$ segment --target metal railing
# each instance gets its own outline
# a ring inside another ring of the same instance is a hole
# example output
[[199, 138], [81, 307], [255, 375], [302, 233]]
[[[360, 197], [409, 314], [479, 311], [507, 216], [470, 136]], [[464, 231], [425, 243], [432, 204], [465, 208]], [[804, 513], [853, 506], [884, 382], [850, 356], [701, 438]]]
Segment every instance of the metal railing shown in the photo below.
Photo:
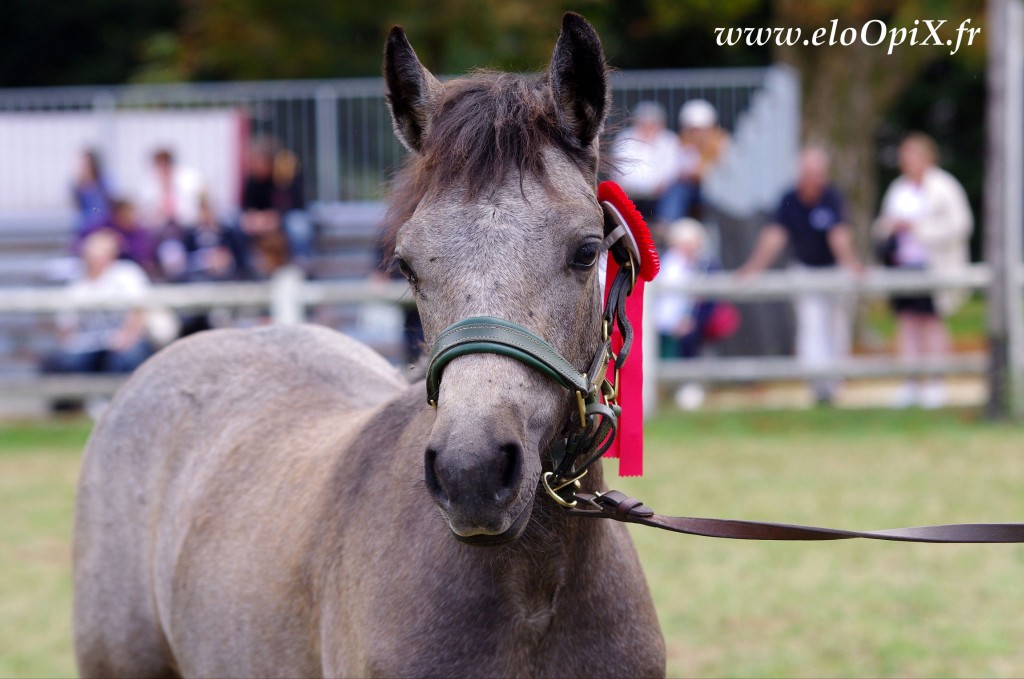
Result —
[[[379, 77], [308, 81], [275, 81], [48, 88], [0, 89], [0, 183], [10, 190], [0, 201], [0, 211], [54, 210], [67, 206], [67, 187], [75, 170], [75, 154], [86, 145], [97, 147], [107, 159], [116, 189], [136, 176], [146, 156], [158, 145], [176, 147], [182, 160], [208, 175], [232, 173], [231, 177], [208, 176], [218, 200], [236, 201], [240, 153], [246, 139], [268, 135], [297, 154], [308, 201], [379, 200], [405, 152], [394, 136]], [[684, 101], [703, 97], [717, 107], [721, 125], [734, 132], [741, 118], [756, 102], [758, 93], [779, 83], [796, 83], [792, 70], [781, 66], [766, 68], [624, 71], [612, 73], [613, 104], [612, 123], [622, 123], [640, 100], [655, 100], [667, 108], [671, 128]], [[774, 131], [798, 129], [798, 108], [789, 104], [762, 106], [757, 119], [767, 121]], [[793, 159], [769, 152], [768, 165], [761, 168], [762, 186], [773, 186], [781, 173], [777, 163], [791, 163]], [[780, 99], [772, 94], [765, 103]], [[46, 182], [54, 185], [43, 192]]]

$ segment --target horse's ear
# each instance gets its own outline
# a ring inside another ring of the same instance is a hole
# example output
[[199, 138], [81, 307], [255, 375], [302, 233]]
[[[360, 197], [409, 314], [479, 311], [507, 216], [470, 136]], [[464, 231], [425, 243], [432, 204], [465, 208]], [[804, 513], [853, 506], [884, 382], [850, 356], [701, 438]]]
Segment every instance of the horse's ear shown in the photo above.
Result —
[[386, 42], [384, 60], [384, 76], [386, 88], [386, 101], [391, 112], [396, 135], [411, 152], [418, 152], [429, 129], [435, 106], [443, 88], [440, 82], [422, 66], [401, 27], [396, 26], [391, 29]]
[[600, 134], [609, 105], [610, 95], [606, 62], [599, 38], [594, 28], [579, 14], [569, 12], [564, 15], [560, 34], [556, 44], [550, 66], [550, 82], [555, 105], [561, 121], [578, 139], [583, 146], [588, 146]]

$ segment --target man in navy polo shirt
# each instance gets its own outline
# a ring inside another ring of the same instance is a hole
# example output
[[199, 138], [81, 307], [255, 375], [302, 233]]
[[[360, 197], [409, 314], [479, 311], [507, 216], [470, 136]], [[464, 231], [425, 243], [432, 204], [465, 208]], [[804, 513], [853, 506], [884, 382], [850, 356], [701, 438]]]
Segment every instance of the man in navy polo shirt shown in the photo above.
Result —
[[[743, 278], [754, 276], [772, 264], [787, 243], [792, 243], [793, 267], [817, 269], [832, 268], [838, 264], [855, 273], [863, 272], [863, 266], [854, 253], [850, 229], [845, 222], [842, 197], [829, 180], [829, 158], [820, 148], [806, 148], [801, 152], [796, 186], [782, 197], [772, 222], [763, 227], [751, 256], [736, 272]], [[808, 367], [821, 367], [845, 357], [850, 349], [850, 313], [848, 301], [841, 296], [811, 292], [795, 297], [797, 324], [796, 351], [799, 360]], [[811, 384], [816, 401], [820, 404], [828, 404], [833, 401], [840, 382], [833, 379], [815, 379]]]

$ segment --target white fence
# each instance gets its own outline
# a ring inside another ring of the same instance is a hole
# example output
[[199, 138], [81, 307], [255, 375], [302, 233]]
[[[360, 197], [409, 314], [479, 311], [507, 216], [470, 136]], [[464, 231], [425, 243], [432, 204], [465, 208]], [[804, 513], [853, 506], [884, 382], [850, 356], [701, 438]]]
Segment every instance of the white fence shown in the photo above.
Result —
[[[256, 283], [219, 283], [154, 286], [143, 301], [110, 300], [100, 305], [73, 300], [58, 288], [6, 288], [0, 298], [0, 313], [51, 312], [89, 308], [121, 308], [136, 307], [193, 310], [221, 307], [265, 307], [275, 323], [295, 323], [304, 320], [308, 308], [324, 304], [385, 302], [399, 304], [412, 303], [405, 283], [383, 283], [303, 280], [297, 271], [285, 268], [271, 281]], [[667, 286], [654, 283], [648, 286], [648, 307], [659, 294], [679, 293], [722, 300], [749, 301], [790, 298], [806, 291], [858, 297], [920, 292], [954, 288], [975, 290], [984, 289], [991, 283], [990, 267], [978, 264], [956, 273], [942, 273], [872, 269], [859, 278], [839, 271], [767, 271], [753, 280], [741, 280], [729, 273], [712, 274], [682, 286]], [[829, 376], [863, 378], [903, 375], [982, 374], [989, 365], [986, 354], [956, 355], [943, 360], [909, 362], [886, 356], [853, 357], [827, 366], [810, 368], [789, 357], [746, 357], [659, 361], [653, 347], [646, 350], [650, 385], [669, 384], [692, 380], [711, 382], [740, 382], [792, 380]], [[5, 381], [0, 387], [6, 395], [47, 396], [111, 393], [122, 380], [113, 376], [32, 377]], [[657, 339], [652, 327], [645, 334], [647, 338]]]

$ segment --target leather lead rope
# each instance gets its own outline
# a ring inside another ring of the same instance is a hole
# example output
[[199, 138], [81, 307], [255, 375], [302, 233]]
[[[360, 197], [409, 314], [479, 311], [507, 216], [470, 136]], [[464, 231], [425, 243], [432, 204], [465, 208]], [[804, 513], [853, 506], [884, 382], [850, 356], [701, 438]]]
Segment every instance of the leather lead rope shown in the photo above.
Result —
[[737, 520], [667, 516], [658, 514], [638, 500], [613, 489], [602, 494], [574, 493], [576, 506], [566, 511], [576, 516], [614, 520], [644, 525], [680, 533], [710, 537], [749, 540], [800, 541], [840, 540], [858, 538], [907, 542], [946, 543], [1024, 543], [1024, 524], [959, 524], [926, 526], [867, 531], [856, 531], [797, 525]]

